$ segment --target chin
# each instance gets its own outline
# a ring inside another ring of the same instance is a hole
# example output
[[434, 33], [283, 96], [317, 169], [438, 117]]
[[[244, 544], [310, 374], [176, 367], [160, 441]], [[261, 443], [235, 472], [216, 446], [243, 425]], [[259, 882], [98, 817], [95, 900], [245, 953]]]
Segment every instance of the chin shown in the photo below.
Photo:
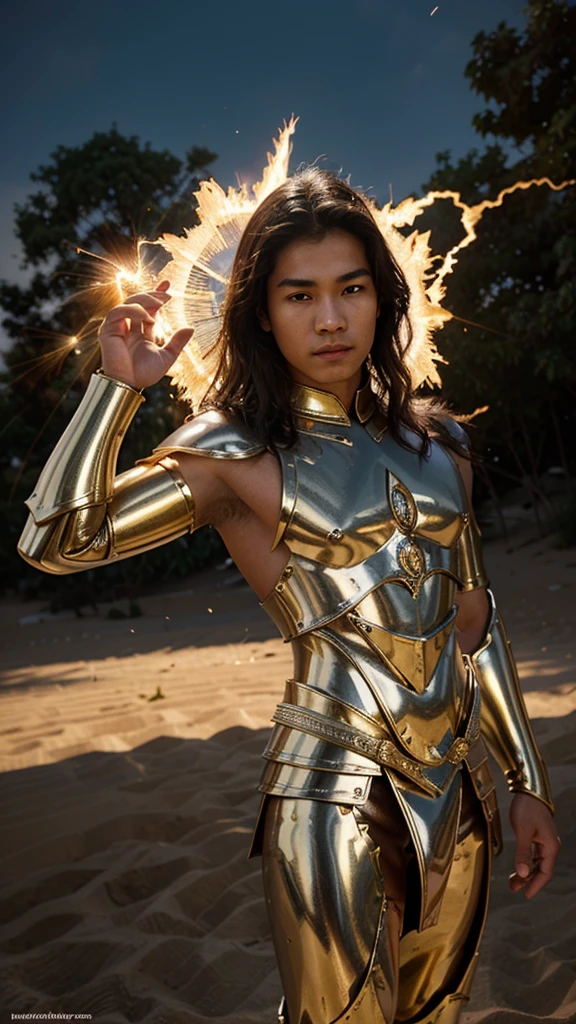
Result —
[[346, 365], [327, 364], [319, 367], [315, 366], [307, 372], [307, 376], [316, 383], [320, 387], [332, 384], [341, 384], [346, 382], [357, 375], [364, 363], [364, 359], [359, 365], [345, 366]]

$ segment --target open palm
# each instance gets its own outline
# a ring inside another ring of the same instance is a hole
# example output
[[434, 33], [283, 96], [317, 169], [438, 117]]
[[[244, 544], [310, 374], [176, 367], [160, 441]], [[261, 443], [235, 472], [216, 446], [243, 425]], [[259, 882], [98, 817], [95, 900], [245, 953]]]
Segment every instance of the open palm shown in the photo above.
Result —
[[169, 282], [163, 280], [154, 291], [134, 295], [109, 311], [101, 326], [99, 336], [102, 355], [102, 368], [104, 373], [140, 390], [159, 381], [178, 357], [194, 332], [190, 327], [177, 330], [164, 344], [158, 344], [153, 337], [156, 314], [170, 298], [168, 291]]

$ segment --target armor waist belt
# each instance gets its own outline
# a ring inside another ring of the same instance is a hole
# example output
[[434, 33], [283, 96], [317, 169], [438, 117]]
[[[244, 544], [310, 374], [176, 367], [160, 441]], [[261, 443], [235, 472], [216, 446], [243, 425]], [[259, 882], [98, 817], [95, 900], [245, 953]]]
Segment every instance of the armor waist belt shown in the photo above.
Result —
[[[434, 766], [423, 765], [399, 750], [391, 740], [366, 733], [351, 725], [314, 711], [284, 702], [278, 705], [272, 719], [277, 723], [322, 739], [326, 739], [343, 748], [360, 753], [380, 765], [391, 769], [405, 776], [431, 795], [438, 794], [438, 787], [427, 777], [426, 770]], [[447, 762], [456, 766], [462, 762], [479, 736], [479, 695], [476, 688], [472, 707], [464, 736], [455, 738], [446, 754], [438, 760], [437, 765]]]

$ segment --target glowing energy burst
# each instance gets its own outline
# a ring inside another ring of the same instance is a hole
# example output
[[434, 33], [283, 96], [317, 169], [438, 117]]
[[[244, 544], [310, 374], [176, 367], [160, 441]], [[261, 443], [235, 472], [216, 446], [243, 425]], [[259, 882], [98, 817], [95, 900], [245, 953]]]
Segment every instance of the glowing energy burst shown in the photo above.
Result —
[[[287, 179], [293, 137], [298, 119], [292, 118], [279, 133], [261, 180], [250, 188], [245, 184], [225, 190], [213, 179], [202, 182], [196, 196], [199, 223], [179, 236], [168, 234], [154, 241], [139, 240], [136, 266], [128, 268], [109, 263], [120, 300], [132, 290], [152, 287], [157, 275], [153, 268], [159, 253], [168, 261], [162, 270], [162, 277], [170, 281], [172, 300], [162, 311], [158, 324], [159, 337], [186, 326], [195, 327], [194, 335], [169, 373], [184, 400], [196, 410], [215, 379], [221, 354], [220, 342], [221, 310], [238, 242], [254, 210], [278, 186]], [[385, 239], [406, 277], [410, 288], [410, 318], [414, 337], [404, 353], [414, 391], [424, 384], [439, 385], [441, 381], [438, 364], [445, 361], [436, 348], [433, 334], [454, 316], [442, 304], [446, 290], [445, 278], [453, 271], [459, 253], [476, 239], [476, 227], [486, 210], [500, 206], [506, 197], [516, 191], [545, 184], [556, 191], [574, 182], [555, 184], [547, 178], [517, 182], [502, 190], [496, 198], [469, 207], [455, 191], [432, 191], [420, 199], [408, 198], [395, 207], [391, 201], [380, 209], [373, 199], [366, 199]], [[430, 232], [413, 231], [406, 236], [402, 230], [413, 226], [416, 217], [437, 200], [450, 199], [459, 212], [464, 237], [443, 257], [433, 254], [430, 245]]]

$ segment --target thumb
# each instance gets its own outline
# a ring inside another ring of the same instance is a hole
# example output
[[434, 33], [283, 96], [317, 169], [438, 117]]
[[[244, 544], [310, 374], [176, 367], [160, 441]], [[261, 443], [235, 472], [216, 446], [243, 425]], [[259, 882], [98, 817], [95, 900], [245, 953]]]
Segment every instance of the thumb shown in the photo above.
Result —
[[528, 878], [532, 869], [532, 852], [530, 843], [519, 839], [517, 843], [515, 858], [515, 868], [517, 875], [521, 878]]
[[190, 340], [194, 333], [194, 328], [182, 328], [175, 332], [166, 344], [161, 350], [166, 358], [166, 364], [169, 366], [176, 360], [186, 345]]

